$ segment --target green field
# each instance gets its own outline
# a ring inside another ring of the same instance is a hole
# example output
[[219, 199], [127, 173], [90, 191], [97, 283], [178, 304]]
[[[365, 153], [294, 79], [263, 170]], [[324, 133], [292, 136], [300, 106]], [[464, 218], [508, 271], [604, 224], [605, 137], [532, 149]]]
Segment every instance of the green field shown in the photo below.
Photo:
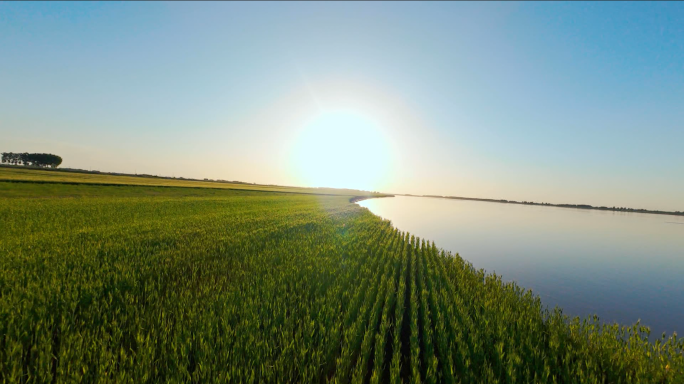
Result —
[[244, 190], [295, 193], [325, 194], [334, 195], [379, 196], [383, 194], [347, 189], [319, 188], [309, 188], [230, 182], [204, 181], [146, 176], [116, 175], [85, 172], [70, 172], [54, 169], [41, 169], [27, 168], [20, 166], [5, 166], [0, 166], [0, 181], [43, 183], [63, 183], [75, 185], [98, 185], [111, 186], [116, 185], [170, 187], [175, 187]]
[[0, 383], [114, 382], [119, 383], [180, 382], [449, 383], [684, 383], [684, 340], [673, 338], [649, 343], [646, 330], [639, 326], [602, 325], [595, 319], [567, 319], [560, 310], [545, 310], [536, 296], [513, 284], [476, 270], [457, 255], [445, 253], [434, 244], [394, 229], [391, 223], [348, 201], [353, 195], [320, 195], [289, 193], [248, 190], [142, 185], [112, 186], [48, 182], [57, 172], [43, 175], [29, 173], [22, 182], [0, 182]]

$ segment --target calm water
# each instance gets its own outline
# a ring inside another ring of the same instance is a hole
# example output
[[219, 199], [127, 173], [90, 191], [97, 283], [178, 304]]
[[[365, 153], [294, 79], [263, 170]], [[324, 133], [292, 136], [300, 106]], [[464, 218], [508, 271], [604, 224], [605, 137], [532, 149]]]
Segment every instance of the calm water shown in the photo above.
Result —
[[531, 289], [549, 306], [559, 305], [566, 314], [584, 316], [596, 313], [602, 321], [631, 324], [638, 320], [651, 327], [652, 336], [675, 331], [680, 335], [684, 332], [684, 217], [627, 213], [430, 198], [394, 197], [360, 201], [360, 205], [391, 221], [396, 228], [433, 241], [438, 247], [458, 253], [476, 267], [499, 274], [507, 281], [516, 281], [520, 286]]

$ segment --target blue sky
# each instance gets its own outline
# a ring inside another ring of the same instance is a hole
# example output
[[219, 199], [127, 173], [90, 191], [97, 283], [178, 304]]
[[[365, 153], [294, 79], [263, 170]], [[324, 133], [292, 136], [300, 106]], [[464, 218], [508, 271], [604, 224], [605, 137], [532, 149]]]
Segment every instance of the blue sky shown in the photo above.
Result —
[[[2, 3], [0, 14], [0, 151], [35, 151], [61, 154], [67, 167], [296, 185], [345, 186], [401, 193], [435, 194], [684, 210], [684, 32], [684, 4], [673, 2], [651, 3], [465, 3], [461, 2], [297, 3]], [[309, 131], [329, 129], [316, 122], [329, 121], [340, 109], [356, 116], [343, 121], [370, 121], [379, 134], [351, 130], [362, 145], [330, 135], [307, 136]], [[336, 158], [317, 160], [318, 168], [302, 170], [302, 162], [292, 161], [303, 144], [330, 147]], [[356, 168], [333, 178], [314, 175], [346, 164]], [[378, 155], [367, 152], [382, 146], [383, 167], [375, 166]], [[348, 148], [349, 158], [344, 158], [336, 145]]]

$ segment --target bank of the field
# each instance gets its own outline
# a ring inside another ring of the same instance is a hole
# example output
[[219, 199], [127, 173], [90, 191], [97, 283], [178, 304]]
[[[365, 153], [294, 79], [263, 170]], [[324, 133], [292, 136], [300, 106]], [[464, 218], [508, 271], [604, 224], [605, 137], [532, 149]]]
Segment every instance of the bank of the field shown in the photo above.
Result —
[[394, 195], [377, 195], [373, 196], [355, 196], [349, 199], [350, 203], [357, 203], [364, 200], [375, 198], [381, 198], [394, 197]]

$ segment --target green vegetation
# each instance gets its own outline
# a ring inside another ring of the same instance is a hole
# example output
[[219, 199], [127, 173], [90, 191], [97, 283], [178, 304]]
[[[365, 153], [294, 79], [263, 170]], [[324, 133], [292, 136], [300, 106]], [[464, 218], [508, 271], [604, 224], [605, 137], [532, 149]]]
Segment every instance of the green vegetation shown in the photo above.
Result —
[[175, 382], [458, 383], [571, 383], [684, 382], [684, 341], [673, 338], [649, 344], [645, 328], [600, 324], [597, 319], [569, 320], [559, 310], [547, 311], [532, 293], [473, 268], [459, 256], [445, 253], [433, 244], [394, 229], [391, 223], [348, 201], [353, 197], [224, 189], [0, 182], [0, 382], [111, 382], [122, 383]]
[[320, 188], [308, 188], [253, 184], [237, 182], [191, 180], [179, 178], [168, 178], [146, 175], [142, 176], [111, 174], [83, 171], [46, 170], [18, 167], [0, 166], [0, 181], [44, 183], [84, 184], [88, 185], [93, 184], [108, 186], [113, 185], [172, 187], [228, 189], [277, 192], [306, 193], [313, 194], [368, 196], [386, 196], [379, 193], [346, 189]]

